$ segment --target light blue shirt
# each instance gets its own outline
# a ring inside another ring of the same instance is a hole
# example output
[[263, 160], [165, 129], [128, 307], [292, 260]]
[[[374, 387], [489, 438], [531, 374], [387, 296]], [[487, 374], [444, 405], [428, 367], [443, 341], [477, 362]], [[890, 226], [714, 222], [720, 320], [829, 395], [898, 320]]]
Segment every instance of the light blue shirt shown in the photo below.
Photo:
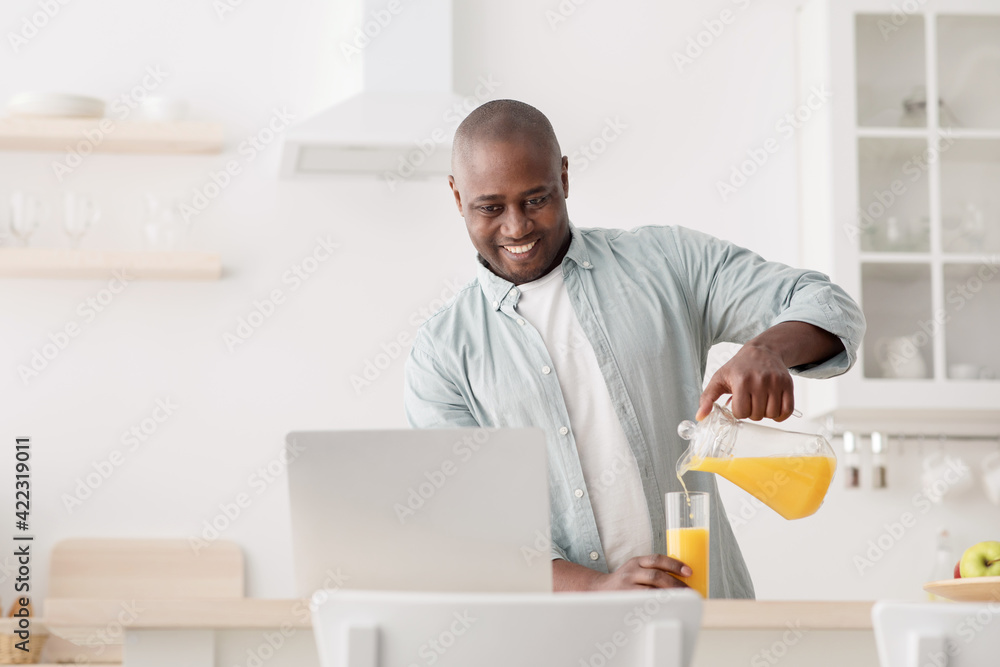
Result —
[[[840, 337], [846, 351], [820, 364], [798, 367], [792, 371], [809, 378], [828, 378], [846, 371], [854, 364], [866, 322], [857, 304], [823, 274], [765, 261], [752, 251], [683, 227], [653, 226], [631, 230], [571, 228], [572, 241], [560, 267], [576, 315], [592, 347], [639, 470], [650, 517], [655, 552], [666, 553], [664, 493], [681, 489], [674, 468], [686, 445], [676, 432], [680, 420], [693, 419], [698, 407], [709, 348], [720, 342], [743, 343], [782, 321], [809, 322]], [[539, 333], [516, 312], [520, 290], [495, 274], [479, 261], [477, 277], [419, 328], [406, 366], [404, 401], [408, 423], [417, 428], [468, 427], [538, 427], [545, 431], [548, 455], [553, 559], [561, 558], [604, 572], [608, 571], [588, 493], [578, 498], [573, 491], [586, 488], [572, 428], [553, 363]], [[754, 598], [753, 584], [718, 494], [714, 473], [689, 472], [685, 477], [689, 490], [711, 493], [710, 597]]]

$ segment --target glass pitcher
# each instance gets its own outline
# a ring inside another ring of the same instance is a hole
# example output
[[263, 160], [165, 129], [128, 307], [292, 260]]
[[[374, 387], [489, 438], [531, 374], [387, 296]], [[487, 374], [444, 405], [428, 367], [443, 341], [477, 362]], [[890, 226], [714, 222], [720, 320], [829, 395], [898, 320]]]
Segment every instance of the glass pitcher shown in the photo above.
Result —
[[828, 441], [823, 436], [782, 430], [737, 420], [725, 406], [715, 404], [711, 413], [701, 422], [683, 421], [678, 427], [678, 434], [691, 443], [676, 464], [678, 478], [690, 470], [716, 473], [747, 491], [786, 519], [800, 519], [814, 514], [823, 502], [836, 468], [836, 457]]

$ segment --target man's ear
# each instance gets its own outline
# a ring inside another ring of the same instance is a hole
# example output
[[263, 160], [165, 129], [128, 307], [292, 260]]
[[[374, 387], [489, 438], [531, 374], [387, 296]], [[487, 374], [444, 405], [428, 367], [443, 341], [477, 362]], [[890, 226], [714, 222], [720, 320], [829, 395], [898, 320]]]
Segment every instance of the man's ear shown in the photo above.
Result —
[[569, 162], [567, 156], [563, 156], [561, 164], [561, 179], [565, 198], [568, 198], [569, 190], [568, 167]]
[[448, 182], [453, 194], [455, 201], [457, 207], [460, 214], [464, 218], [461, 201], [461, 196], [459, 191], [456, 187], [455, 182], [453, 175], [448, 175]]

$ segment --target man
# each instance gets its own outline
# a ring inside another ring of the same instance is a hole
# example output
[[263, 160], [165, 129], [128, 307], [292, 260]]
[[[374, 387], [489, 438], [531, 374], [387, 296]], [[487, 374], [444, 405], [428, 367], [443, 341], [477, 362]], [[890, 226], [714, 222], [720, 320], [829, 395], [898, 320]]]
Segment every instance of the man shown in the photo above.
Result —
[[[716, 399], [730, 393], [736, 418], [785, 420], [795, 408], [789, 369], [809, 377], [829, 377], [846, 371], [854, 362], [865, 324], [858, 306], [824, 275], [766, 262], [748, 250], [681, 227], [641, 227], [629, 232], [613, 229], [578, 229], [570, 223], [565, 202], [569, 193], [568, 166], [548, 119], [534, 107], [512, 100], [497, 100], [475, 109], [455, 131], [450, 186], [478, 256], [478, 277], [419, 329], [406, 368], [405, 409], [412, 427], [541, 427], [546, 433], [549, 464], [554, 589], [595, 590], [684, 586], [676, 577], [690, 575], [688, 566], [665, 556], [664, 492], [680, 490], [674, 466], [685, 447], [675, 432], [680, 420], [705, 417]], [[714, 474], [690, 473], [684, 477], [690, 490], [711, 493], [710, 597], [753, 598], [753, 585], [718, 495]], [[726, 340], [745, 344], [701, 391], [709, 347]]]

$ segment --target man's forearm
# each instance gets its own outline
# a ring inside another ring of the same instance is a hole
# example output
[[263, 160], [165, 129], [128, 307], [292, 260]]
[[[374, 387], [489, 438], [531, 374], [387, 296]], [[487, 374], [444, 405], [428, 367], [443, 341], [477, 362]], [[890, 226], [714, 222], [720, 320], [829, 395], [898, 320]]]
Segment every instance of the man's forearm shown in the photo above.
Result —
[[771, 351], [779, 356], [788, 369], [805, 364], [820, 363], [829, 359], [844, 351], [844, 346], [839, 337], [812, 324], [796, 321], [789, 321], [775, 325], [748, 342], [746, 345], [760, 347]]
[[553, 591], [558, 592], [585, 591], [593, 590], [594, 585], [603, 575], [599, 572], [578, 564], [562, 559], [552, 559], [553, 577]]

